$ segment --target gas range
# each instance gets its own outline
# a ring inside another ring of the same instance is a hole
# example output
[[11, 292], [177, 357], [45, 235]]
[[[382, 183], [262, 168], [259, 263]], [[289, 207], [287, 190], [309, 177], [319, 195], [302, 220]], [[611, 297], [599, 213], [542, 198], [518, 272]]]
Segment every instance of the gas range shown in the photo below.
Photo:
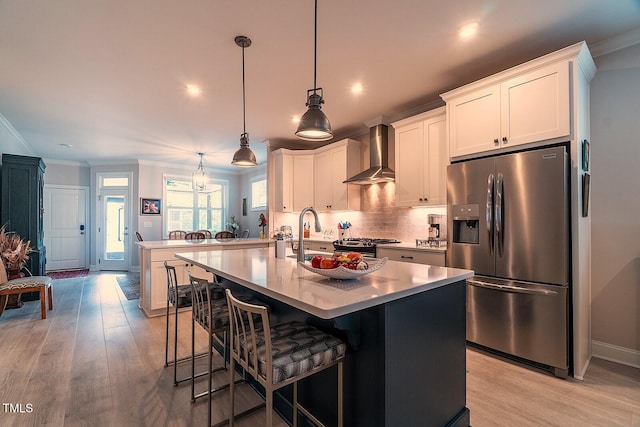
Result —
[[334, 248], [337, 251], [350, 251], [359, 252], [366, 256], [375, 257], [376, 255], [376, 246], [380, 244], [388, 244], [401, 243], [400, 241], [395, 239], [371, 238], [346, 238], [348, 239], [337, 240], [333, 242]]

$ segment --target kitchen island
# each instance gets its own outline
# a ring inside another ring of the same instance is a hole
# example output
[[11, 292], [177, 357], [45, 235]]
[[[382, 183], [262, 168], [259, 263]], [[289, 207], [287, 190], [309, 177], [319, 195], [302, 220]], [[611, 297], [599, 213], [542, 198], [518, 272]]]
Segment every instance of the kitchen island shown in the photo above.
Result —
[[[346, 340], [348, 347], [344, 370], [344, 426], [469, 426], [469, 412], [466, 406], [465, 301], [465, 279], [473, 275], [473, 271], [390, 261], [381, 269], [358, 279], [341, 281], [326, 278], [298, 266], [295, 258], [276, 259], [273, 247], [227, 251], [183, 252], [176, 257], [221, 277], [223, 286], [231, 288], [234, 293], [249, 293], [269, 304], [274, 323], [294, 319], [306, 321]], [[325, 422], [332, 423], [336, 413], [335, 371], [307, 378], [299, 387], [299, 399]], [[283, 393], [275, 393], [275, 406], [286, 417], [290, 417], [291, 392], [285, 388]]]
[[208, 239], [201, 241], [173, 240], [145, 241], [136, 242], [139, 248], [140, 270], [140, 307], [148, 317], [166, 314], [167, 290], [167, 277], [163, 261], [168, 261], [173, 265], [175, 265], [179, 283], [188, 283], [188, 273], [190, 272], [197, 276], [204, 277], [205, 271], [189, 263], [176, 264], [175, 253], [185, 251], [215, 251], [264, 247], [268, 247], [273, 241], [264, 239], [252, 238], [241, 238], [237, 239]]

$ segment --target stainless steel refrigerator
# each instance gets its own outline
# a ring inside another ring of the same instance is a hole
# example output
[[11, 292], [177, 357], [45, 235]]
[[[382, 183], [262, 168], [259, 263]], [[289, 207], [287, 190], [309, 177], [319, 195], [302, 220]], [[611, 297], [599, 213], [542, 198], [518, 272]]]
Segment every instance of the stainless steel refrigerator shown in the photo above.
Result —
[[448, 229], [447, 266], [475, 270], [475, 276], [467, 281], [467, 341], [542, 365], [560, 377], [567, 377], [569, 369], [569, 294], [570, 272], [569, 164], [565, 146], [560, 146], [454, 163], [448, 167], [447, 175]]

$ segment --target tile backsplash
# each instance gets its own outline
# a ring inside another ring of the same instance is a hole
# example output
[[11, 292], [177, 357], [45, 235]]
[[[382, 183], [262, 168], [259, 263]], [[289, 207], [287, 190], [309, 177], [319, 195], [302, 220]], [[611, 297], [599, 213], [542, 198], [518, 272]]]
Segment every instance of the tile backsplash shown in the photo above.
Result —
[[[338, 238], [337, 223], [346, 221], [351, 223], [350, 233], [352, 237], [394, 238], [409, 243], [414, 243], [416, 239], [427, 239], [429, 226], [428, 219], [428, 214], [438, 214], [446, 216], [446, 206], [439, 206], [420, 208], [411, 208], [395, 207], [395, 183], [386, 183], [382, 184], [361, 186], [361, 210], [329, 213], [319, 213], [319, 217], [323, 230], [333, 230], [332, 240]], [[271, 222], [274, 226], [291, 225], [297, 237], [299, 213], [282, 213], [276, 212]], [[311, 238], [322, 239], [324, 235], [315, 233], [312, 224], [311, 231]], [[441, 236], [446, 238], [447, 232], [445, 223], [441, 228]], [[313, 222], [313, 215], [309, 213], [305, 216], [305, 222]]]

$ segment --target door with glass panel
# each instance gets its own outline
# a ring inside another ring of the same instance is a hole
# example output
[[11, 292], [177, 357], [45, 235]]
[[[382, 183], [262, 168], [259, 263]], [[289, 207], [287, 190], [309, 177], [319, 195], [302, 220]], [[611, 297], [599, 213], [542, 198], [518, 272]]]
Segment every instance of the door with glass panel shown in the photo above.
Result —
[[125, 271], [129, 270], [131, 245], [130, 236], [130, 201], [128, 184], [130, 180], [128, 176], [118, 177], [112, 177], [107, 175], [97, 177], [100, 187], [98, 201], [99, 220], [98, 235], [98, 263], [100, 270], [112, 270]]

